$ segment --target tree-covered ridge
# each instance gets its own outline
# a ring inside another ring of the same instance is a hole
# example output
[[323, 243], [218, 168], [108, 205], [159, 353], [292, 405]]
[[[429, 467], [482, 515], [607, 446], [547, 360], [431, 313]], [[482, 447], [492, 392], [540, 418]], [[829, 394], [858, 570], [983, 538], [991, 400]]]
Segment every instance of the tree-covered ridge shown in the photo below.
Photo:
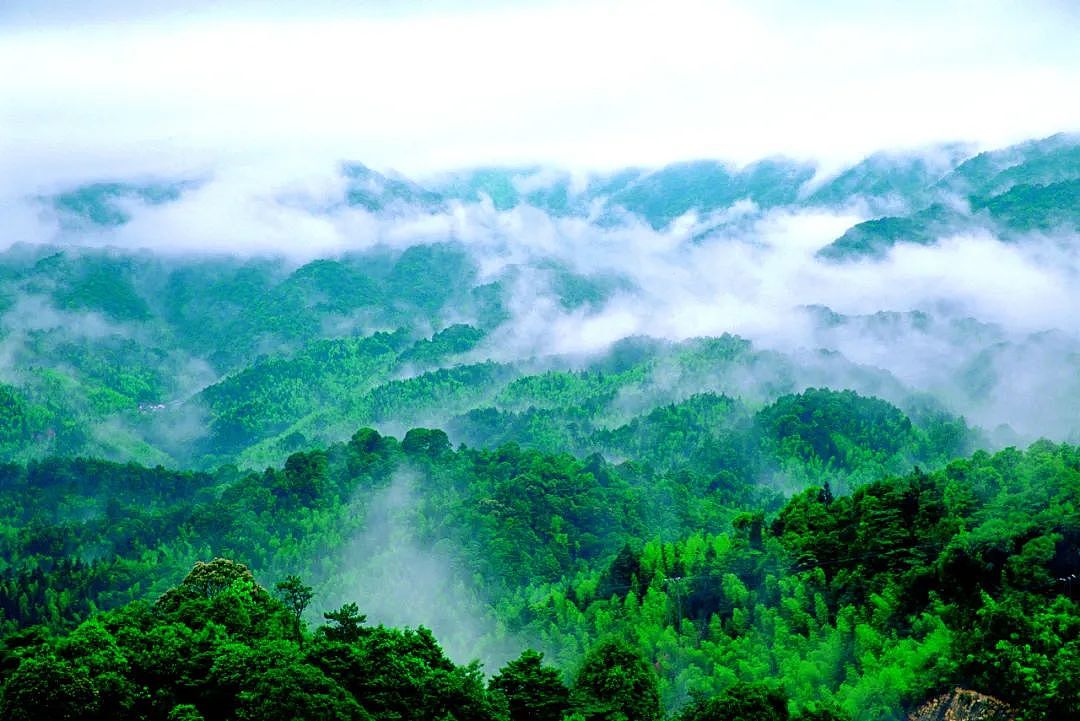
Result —
[[857, 199], [867, 202], [872, 209], [902, 206], [921, 207], [934, 200], [933, 186], [944, 176], [950, 173], [970, 155], [971, 148], [963, 144], [946, 144], [927, 148], [923, 152], [907, 153], [878, 152], [827, 179], [807, 196], [807, 203], [829, 207], [841, 207]]
[[[489, 201], [494, 210], [506, 212], [527, 204], [555, 217], [595, 218], [604, 223], [641, 222], [660, 230], [690, 211], [704, 217], [746, 200], [761, 208], [786, 207], [841, 207], [864, 201], [873, 209], [919, 209], [948, 197], [994, 197], [1018, 185], [1044, 185], [1077, 178], [1080, 152], [1075, 135], [1061, 134], [975, 154], [972, 147], [958, 142], [899, 153], [878, 152], [825, 178], [813, 163], [777, 156], [762, 159], [742, 167], [710, 159], [677, 162], [660, 168], [625, 168], [605, 173], [572, 174], [564, 170], [534, 166], [468, 168], [414, 181], [393, 172], [381, 173], [358, 163], [343, 163], [337, 170], [344, 185], [341, 195], [314, 202], [314, 213], [333, 213], [350, 206], [383, 217], [413, 217], [448, 212], [457, 204], [472, 205]], [[40, 199], [67, 231], [101, 231], [127, 224], [138, 207], [175, 202], [206, 180], [182, 179], [169, 181], [109, 181], [73, 187]]]
[[692, 210], [704, 214], [726, 208], [740, 200], [750, 200], [763, 207], [791, 204], [797, 199], [800, 187], [814, 176], [813, 166], [784, 158], [773, 158], [759, 161], [737, 170], [716, 161], [703, 160], [672, 164], [642, 177], [613, 195], [608, 202], [612, 211], [619, 210], [637, 215], [654, 228], [664, 228], [677, 218]]
[[[448, 303], [457, 317], [473, 315], [482, 324], [500, 316], [500, 291], [470, 286], [471, 262], [462, 250], [451, 245], [433, 245], [396, 252], [381, 250], [333, 260], [318, 260], [291, 270], [283, 260], [216, 258], [160, 258], [148, 255], [72, 249], [56, 251], [15, 247], [0, 256], [0, 339], [6, 350], [3, 380], [24, 406], [37, 408], [35, 419], [9, 449], [14, 457], [38, 457], [46, 453], [89, 453], [152, 462], [169, 460], [178, 449], [177, 438], [159, 438], [157, 415], [187, 416], [202, 414], [202, 409], [179, 408], [201, 389], [217, 380], [250, 370], [257, 373], [260, 360], [283, 361], [300, 354], [293, 371], [320, 375], [315, 368], [303, 365], [305, 353], [312, 362], [328, 352], [319, 343], [332, 340], [345, 345], [372, 334], [362, 329], [373, 326], [398, 329], [412, 341], [431, 336], [433, 331], [413, 329], [415, 324], [451, 332], [428, 343], [421, 355], [405, 357], [418, 369], [432, 364], [452, 350], [461, 353], [481, 330], [462, 333], [438, 318]], [[139, 416], [146, 406], [157, 412], [153, 418]], [[254, 423], [273, 424], [278, 420], [272, 416]]]
[[[197, 563], [184, 579], [153, 603], [137, 602], [87, 620], [68, 633], [54, 635], [39, 627], [5, 637], [0, 648], [0, 712], [14, 721], [42, 718], [182, 720], [283, 719], [466, 719], [472, 721], [537, 721], [631, 719], [651, 721], [662, 716], [656, 673], [636, 647], [612, 636], [595, 644], [571, 677], [544, 663], [544, 655], [527, 649], [486, 682], [478, 664], [459, 665], [448, 659], [429, 630], [370, 626], [354, 602], [322, 614], [325, 621], [311, 632], [298, 615], [312, 599], [311, 589], [293, 575], [275, 585], [273, 593], [259, 585], [246, 566], [221, 558]], [[819, 719], [819, 714], [789, 716], [783, 695], [760, 686], [739, 686], [709, 703], [736, 704], [747, 713], [770, 712], [775, 719]]]
[[[1004, 193], [988, 198], [978, 198], [973, 201], [972, 207], [976, 212], [983, 209], [993, 218], [1009, 227], [1024, 231], [1050, 231], [1061, 228], [1079, 229], [1080, 225], [1075, 209], [1080, 207], [1080, 178], [1041, 185], [1022, 184], [1014, 186]], [[1080, 165], [1080, 156], [1077, 161]]]
[[[12, 457], [27, 459], [52, 454], [79, 454], [185, 465], [226, 461], [265, 441], [271, 445], [255, 452], [255, 463], [280, 462], [290, 451], [346, 438], [356, 427], [383, 419], [361, 396], [371, 388], [471, 361], [482, 363], [494, 354], [492, 347], [481, 347], [491, 330], [507, 321], [506, 301], [517, 269], [512, 266], [496, 278], [478, 278], [476, 261], [459, 242], [420, 244], [400, 250], [382, 247], [294, 266], [286, 259], [219, 257], [166, 257], [99, 249], [14, 247], [0, 255], [0, 342], [5, 353], [0, 378], [22, 407], [36, 409], [29, 425], [14, 417], [4, 425], [26, 429], [8, 446]], [[616, 277], [582, 277], [560, 263], [544, 261], [533, 270], [566, 309], [594, 307], [623, 282]], [[446, 419], [429, 416], [443, 401], [437, 394], [422, 400], [414, 415], [395, 419], [402, 427]], [[392, 349], [377, 360], [373, 345]], [[209, 439], [190, 439], [197, 432], [209, 432]], [[169, 430], [179, 426], [189, 430], [180, 435]], [[330, 417], [310, 418], [321, 409]]]
[[768, 679], [811, 708], [838, 708], [857, 718], [892, 718], [899, 708], [910, 708], [934, 689], [957, 684], [992, 690], [1023, 709], [1027, 718], [1070, 718], [1078, 704], [1072, 670], [1073, 647], [1080, 641], [1076, 597], [1067, 577], [1077, 572], [1078, 538], [1064, 530], [1076, 524], [1075, 500], [1080, 490], [1080, 460], [1076, 448], [1042, 444], [1023, 454], [1009, 450], [994, 456], [981, 453], [928, 476], [920, 472], [867, 485], [849, 496], [836, 496], [827, 488], [813, 488], [791, 499], [776, 515], [748, 514], [735, 519], [732, 530], [719, 534], [697, 533], [673, 542], [656, 538], [639, 547], [625, 546], [605, 571], [582, 575], [563, 588], [553, 588], [543, 605], [542, 625], [554, 640], [562, 628], [584, 626], [599, 634], [619, 629], [632, 635], [660, 661], [662, 689], [711, 695], [732, 684]]
[[[909, 392], [886, 373], [822, 354], [810, 368], [801, 359], [752, 347], [748, 341], [730, 336], [671, 342], [640, 338], [626, 339], [593, 357], [522, 357], [496, 363], [486, 359], [499, 354], [502, 336], [478, 316], [470, 323], [440, 323], [441, 302], [467, 312], [470, 301], [445, 289], [468, 283], [471, 271], [454, 245], [414, 247], [399, 254], [315, 261], [289, 272], [273, 261], [170, 261], [107, 253], [58, 253], [41, 257], [24, 250], [8, 255], [9, 278], [0, 285], [14, 293], [3, 341], [12, 357], [4, 376], [3, 430], [0, 445], [11, 458], [26, 460], [52, 454], [87, 454], [115, 459], [209, 468], [230, 461], [249, 468], [280, 462], [291, 452], [346, 439], [359, 425], [388, 424], [394, 433], [415, 425], [445, 426], [470, 445], [529, 440], [529, 433], [492, 437], [468, 418], [470, 413], [552, 414], [548, 426], [583, 417], [586, 437], [601, 429], [613, 430], [657, 409], [703, 392], [733, 395], [753, 407], [843, 374], [859, 388], [900, 400]], [[139, 302], [139, 313], [118, 310], [80, 291], [74, 279], [101, 271], [110, 277], [104, 288], [130, 289]], [[567, 307], [594, 302], [604, 285], [578, 279], [564, 287]], [[367, 308], [396, 330], [367, 333], [344, 319]], [[608, 451], [603, 443], [575, 442], [568, 447], [581, 454]], [[559, 278], [577, 278], [564, 269], [550, 268]], [[61, 309], [61, 298], [76, 297], [79, 302]], [[425, 317], [438, 331], [418, 326]]]
[[943, 238], [966, 233], [993, 233], [1009, 241], [1015, 241], [1034, 231], [1076, 233], [1080, 228], [1078, 194], [1080, 186], [1080, 137], [1061, 134], [1052, 137], [980, 154], [963, 162], [933, 185], [926, 187], [920, 201], [905, 215], [887, 215], [858, 223], [817, 253], [819, 257], [833, 261], [883, 257], [898, 243], [931, 245]]
[[136, 183], [107, 182], [90, 184], [56, 194], [48, 199], [52, 211], [56, 213], [62, 226], [69, 230], [87, 230], [95, 227], [107, 227], [123, 225], [132, 220], [130, 206], [139, 204], [158, 205], [175, 201], [186, 191], [198, 185], [196, 181], [178, 181], [174, 182], [158, 182]]
[[3, 650], [4, 685], [0, 706], [6, 719], [30, 719], [43, 717], [93, 719], [304, 719], [438, 718], [505, 719], [506, 698], [488, 691], [476, 665], [458, 666], [446, 658], [429, 631], [368, 627], [354, 605], [326, 613], [330, 622], [311, 633], [294, 622], [296, 609], [305, 606], [311, 595], [296, 577], [277, 583], [276, 596], [258, 584], [244, 565], [220, 559], [196, 565], [183, 581], [154, 602], [139, 602], [97, 616], [58, 638], [34, 629], [6, 637]]
[[[476, 445], [491, 434], [456, 416], [512, 412], [512, 427], [547, 425], [565, 440], [618, 428], [662, 406], [680, 403], [696, 393], [727, 394], [755, 410], [783, 395], [818, 386], [851, 388], [906, 407], [913, 389], [871, 362], [859, 365], [827, 349], [844, 347], [843, 334], [814, 331], [814, 341], [779, 354], [755, 346], [731, 358], [708, 351], [692, 366], [696, 345], [731, 342], [731, 338], [695, 339], [676, 344], [618, 341], [638, 354], [616, 369], [613, 359], [625, 350], [549, 356], [515, 329], [524, 296], [541, 291], [559, 319], [596, 321], [638, 291], [629, 275], [590, 261], [577, 268], [565, 253], [523, 252], [502, 236], [517, 232], [498, 223], [491, 233], [492, 253], [440, 231], [411, 241], [381, 243], [302, 264], [284, 257], [170, 256], [102, 248], [14, 246], [0, 255], [0, 379], [10, 400], [0, 404], [0, 450], [15, 460], [82, 454], [147, 463], [209, 468], [227, 461], [249, 468], [281, 463], [291, 452], [346, 439], [356, 427], [374, 424], [396, 434], [416, 425], [444, 426], [456, 440]], [[551, 187], [579, 188], [591, 209], [571, 223], [622, 222], [617, 197], [672, 219], [682, 212], [725, 214], [720, 205], [750, 198], [761, 207], [845, 206], [866, 196], [904, 195], [921, 183], [904, 212], [859, 223], [820, 253], [833, 259], [884, 254], [897, 242], [933, 243], [959, 226], [985, 229], [1008, 241], [1026, 234], [1043, 239], [1071, 226], [1077, 182], [1075, 136], [1058, 136], [962, 160], [967, 149], [873, 158], [809, 191], [808, 166], [774, 159], [737, 169], [711, 161], [591, 178], [582, 186], [565, 174]], [[511, 208], [545, 197], [543, 168], [466, 172], [438, 192], [358, 166], [349, 166], [350, 188], [393, 215], [400, 201], [442, 208], [493, 192]], [[995, 338], [980, 332], [952, 345], [972, 363], [929, 391], [971, 416], [985, 407], [990, 429], [1000, 424], [1003, 402], [989, 397], [1005, 375], [1000, 344], [1033, 345], [1038, 340], [1009, 338], [1000, 329]], [[136, 198], [145, 184], [92, 186], [87, 197]], [[694, 236], [680, 241], [689, 248], [728, 220], [704, 217]], [[1004, 440], [1036, 438], [1041, 433], [1070, 440], [1073, 428], [1056, 435], [1043, 423]], [[363, 355], [383, 335], [391, 335], [394, 354]], [[188, 186], [180, 184], [174, 196], [159, 192], [154, 202], [183, 202]], [[1076, 353], [1066, 348], [1063, 374], [1067, 376]], [[569, 448], [581, 455], [593, 450], [576, 440]], [[678, 225], [656, 236], [679, 238]], [[495, 442], [522, 439], [503, 432]], [[540, 211], [525, 208], [521, 223]]]
[[1017, 185], [1041, 185], [1080, 178], [1080, 136], [1074, 133], [1059, 133], [1045, 138], [1027, 141], [1003, 148], [984, 151], [966, 160], [939, 181], [938, 187], [963, 195], [994, 196], [1002, 193]]
[[942, 238], [959, 232], [967, 220], [967, 216], [953, 208], [940, 203], [935, 203], [909, 216], [889, 216], [861, 222], [847, 230], [842, 236], [820, 250], [818, 256], [825, 259], [836, 261], [860, 257], [882, 258], [898, 243], [909, 243], [921, 245], [932, 245]]
[[[915, 463], [938, 465], [966, 448], [972, 437], [962, 423], [944, 416], [925, 426], [914, 425], [892, 406], [852, 394], [817, 390], [782, 398], [753, 415], [731, 398], [699, 394], [682, 404], [663, 407], [614, 431], [591, 427], [585, 418], [567, 447], [556, 432], [565, 417], [547, 425], [514, 427], [496, 413], [494, 423], [517, 433], [518, 442], [498, 441], [491, 450], [453, 449], [443, 431], [413, 430], [400, 443], [369, 430], [323, 451], [293, 453], [282, 468], [247, 474], [227, 465], [212, 473], [171, 474], [130, 464], [57, 459], [5, 467], [1, 494], [14, 530], [1, 541], [12, 585], [6, 604], [8, 616], [29, 621], [79, 614], [114, 593], [135, 595], [211, 550], [246, 559], [262, 572], [285, 572], [317, 549], [321, 532], [311, 536], [312, 523], [340, 541], [364, 527], [363, 509], [373, 492], [393, 486], [402, 473], [418, 479], [412, 484], [425, 490], [411, 503], [409, 525], [420, 530], [420, 542], [487, 549], [470, 556], [466, 568], [490, 585], [553, 579], [613, 549], [623, 536], [722, 527], [738, 505], [775, 497], [775, 491], [829, 476], [838, 489], [889, 472], [902, 472]], [[31, 580], [53, 557], [77, 559], [66, 582], [77, 588], [46, 609], [31, 610], [36, 598], [51, 598], [49, 589]], [[133, 586], [120, 585], [106, 594], [94, 578], [130, 566], [119, 578], [130, 579], [148, 551], [156, 558]], [[308, 540], [289, 551], [280, 544], [295, 536]], [[268, 517], [286, 516], [272, 531], [264, 526]], [[582, 462], [559, 451], [580, 446]], [[616, 467], [599, 456], [631, 460]], [[477, 513], [487, 519], [479, 529]]]
[[[466, 614], [470, 597], [482, 598], [492, 624], [476, 649], [536, 644], [569, 680], [590, 647], [613, 635], [624, 639], [656, 675], [657, 694], [667, 709], [732, 692], [773, 703], [757, 684], [766, 684], [794, 712], [833, 709], [856, 719], [880, 718], [956, 684], [994, 691], [1036, 718], [1063, 718], [1076, 703], [1067, 651], [1078, 642], [1073, 590], [1062, 579], [1078, 572], [1080, 453], [1074, 447], [1038, 444], [1026, 452], [979, 453], [932, 472], [887, 476], [843, 495], [844, 462], [880, 469], [875, 453], [895, 453], [897, 441], [918, 431], [902, 414], [871, 399], [816, 391], [778, 401], [752, 425], [769, 430], [762, 443], [755, 470], [710, 472], [692, 465], [662, 471], [664, 454], [614, 466], [595, 456], [581, 460], [507, 445], [494, 450], [453, 449], [442, 431], [414, 429], [399, 442], [370, 430], [357, 432], [349, 443], [291, 456], [283, 468], [243, 475], [232, 468], [196, 474], [84, 460], [4, 467], [0, 492], [4, 515], [0, 603], [11, 648], [26, 644], [28, 623], [66, 632], [97, 611], [161, 596], [198, 561], [218, 555], [243, 560], [263, 579], [299, 575], [315, 587], [315, 609], [376, 577], [401, 542], [432, 550], [463, 585], [440, 603]], [[370, 535], [381, 500], [404, 482], [411, 488], [402, 512], [411, 535], [380, 540]], [[759, 486], [761, 468], [801, 468], [820, 484], [785, 501]], [[258, 673], [283, 674], [274, 664], [304, 657], [319, 645], [298, 646], [284, 655], [261, 646], [242, 652], [276, 660]], [[685, 410], [730, 411], [732, 400], [697, 398]], [[68, 679], [81, 660], [57, 651], [56, 672]], [[280, 620], [276, 644], [295, 636], [292, 626]], [[370, 556], [370, 563], [342, 562], [341, 552]], [[138, 604], [106, 618], [149, 613]], [[844, 421], [826, 435], [815, 429], [838, 418]], [[4, 672], [12, 676], [23, 666], [9, 661]], [[234, 688], [254, 689], [255, 676]], [[593, 704], [571, 694], [581, 710]], [[860, 405], [861, 422], [847, 420]]]
[[[456, 434], [488, 447], [512, 441], [552, 452], [565, 447], [582, 456], [595, 453], [617, 460], [631, 459], [662, 471], [673, 470], [738, 479], [737, 485], [752, 485], [776, 473], [807, 482], [829, 472], [840, 483], [856, 483], [888, 473], [902, 473], [916, 464], [937, 466], [970, 450], [978, 436], [959, 419], [931, 411], [916, 424], [895, 407], [878, 399], [862, 397], [852, 392], [810, 389], [799, 394], [787, 394], [756, 411], [724, 394], [700, 393], [680, 402], [659, 406], [613, 428], [600, 424], [605, 417], [589, 403], [587, 393], [579, 407], [534, 408], [516, 413], [491, 408], [474, 410], [453, 420], [449, 426]], [[550, 403], [557, 406], [554, 377], [541, 377]], [[583, 383], [581, 376], [564, 379], [575, 384]]]

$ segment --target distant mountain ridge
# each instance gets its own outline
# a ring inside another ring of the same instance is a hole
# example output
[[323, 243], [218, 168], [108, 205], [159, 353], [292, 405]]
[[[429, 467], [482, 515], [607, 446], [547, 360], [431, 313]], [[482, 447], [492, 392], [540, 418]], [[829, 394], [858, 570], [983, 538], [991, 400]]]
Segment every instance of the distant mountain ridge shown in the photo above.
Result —
[[[1077, 200], [1080, 177], [1080, 134], [1059, 134], [977, 154], [969, 144], [949, 143], [912, 151], [876, 153], [826, 178], [813, 163], [775, 156], [740, 167], [710, 159], [677, 162], [655, 169], [633, 168], [580, 175], [541, 166], [502, 167], [488, 166], [448, 172], [417, 181], [392, 172], [380, 172], [356, 162], [343, 163], [338, 170], [346, 186], [339, 205], [395, 216], [445, 212], [455, 203], [470, 205], [487, 200], [497, 212], [528, 204], [556, 217], [582, 217], [608, 225], [635, 219], [661, 231], [688, 212], [706, 216], [746, 200], [759, 210], [782, 207], [843, 209], [858, 205], [877, 217], [855, 226], [820, 253], [827, 260], [881, 256], [898, 243], [933, 243], [940, 236], [964, 230], [997, 230], [1008, 236], [1033, 230], [1077, 227], [1080, 220]], [[76, 186], [41, 199], [63, 228], [116, 228], [130, 221], [132, 206], [173, 203], [202, 181], [181, 179], [168, 181], [138, 182], [119, 180]]]
[[1033, 231], [1051, 232], [1058, 229], [1074, 232], [1080, 231], [1080, 134], [1058, 134], [1048, 138], [981, 153], [961, 163], [931, 186], [924, 188], [925, 204], [907, 214], [886, 216], [857, 224], [834, 242], [819, 251], [819, 257], [835, 262], [867, 257], [881, 258], [899, 243], [934, 244], [941, 238], [963, 233], [984, 232], [1011, 241]]

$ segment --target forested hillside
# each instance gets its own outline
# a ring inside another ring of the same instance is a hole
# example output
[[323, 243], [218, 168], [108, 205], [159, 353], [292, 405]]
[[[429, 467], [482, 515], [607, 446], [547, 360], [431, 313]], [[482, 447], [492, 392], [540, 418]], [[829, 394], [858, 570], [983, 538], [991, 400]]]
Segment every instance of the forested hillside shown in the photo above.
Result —
[[[813, 393], [769, 409], [750, 459], [715, 470], [652, 471], [648, 460], [618, 464], [503, 446], [491, 451], [453, 450], [442, 432], [414, 428], [400, 441], [363, 429], [346, 444], [291, 456], [283, 468], [245, 475], [228, 468], [213, 474], [182, 473], [88, 460], [37, 463], [4, 469], [3, 581], [5, 717], [30, 719], [41, 705], [163, 718], [189, 703], [207, 718], [284, 713], [368, 715], [453, 713], [456, 718], [532, 718], [514, 703], [600, 718], [633, 704], [632, 718], [654, 718], [664, 709], [703, 714], [694, 704], [774, 704], [774, 713], [863, 719], [888, 716], [955, 685], [988, 689], [1034, 718], [1068, 718], [1080, 702], [1075, 683], [1077, 601], [1071, 578], [1080, 572], [1080, 449], [1046, 443], [953, 461], [938, 470], [884, 476], [845, 495], [832, 491], [833, 468], [874, 462], [875, 432], [892, 441], [898, 428], [872, 416], [859, 434], [848, 436], [824, 413], [807, 426], [785, 413], [791, 431], [775, 436], [775, 415], [818, 400]], [[364, 604], [422, 604], [441, 574], [441, 629], [460, 654], [487, 658], [490, 687], [478, 667], [460, 667], [445, 659], [432, 635], [362, 625]], [[754, 470], [793, 466], [816, 470], [826, 483], [785, 497], [757, 483]], [[810, 440], [823, 433], [864, 453], [839, 463]], [[553, 670], [542, 672], [535, 654], [510, 661], [528, 647], [542, 649]]]

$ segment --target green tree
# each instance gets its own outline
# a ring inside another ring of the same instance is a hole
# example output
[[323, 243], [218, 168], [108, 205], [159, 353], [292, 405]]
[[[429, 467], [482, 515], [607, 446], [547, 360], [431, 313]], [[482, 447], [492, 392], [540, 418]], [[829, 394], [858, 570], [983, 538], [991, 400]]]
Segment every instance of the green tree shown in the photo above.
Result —
[[687, 706], [679, 715], [679, 721], [789, 721], [789, 715], [786, 696], [775, 690], [760, 684], [739, 683], [725, 690], [721, 696], [695, 702]]
[[313, 597], [313, 591], [312, 587], [305, 585], [297, 575], [290, 575], [283, 581], [276, 584], [276, 589], [283, 603], [292, 616], [295, 639], [299, 645], [303, 647], [302, 622], [302, 614], [309, 604]]
[[557, 670], [543, 664], [543, 654], [530, 649], [523, 652], [519, 658], [508, 663], [491, 679], [489, 687], [506, 695], [511, 721], [559, 721], [569, 706], [569, 690], [562, 681]]
[[366, 615], [360, 614], [358, 605], [352, 602], [343, 605], [339, 610], [325, 612], [324, 617], [332, 624], [322, 627], [322, 633], [329, 640], [349, 644], [357, 642], [363, 635], [363, 625], [366, 621]]
[[204, 717], [194, 705], [190, 704], [178, 704], [170, 710], [166, 721], [204, 721]]
[[657, 679], [654, 671], [638, 651], [622, 640], [609, 638], [595, 645], [586, 656], [575, 680], [572, 696], [573, 705], [589, 721], [653, 721], [660, 717], [661, 710]]
[[174, 610], [184, 598], [198, 597], [209, 599], [230, 588], [236, 580], [240, 580], [252, 584], [260, 593], [264, 590], [255, 583], [253, 575], [246, 565], [228, 559], [216, 558], [210, 562], [198, 561], [178, 587], [172, 589], [164, 594], [157, 604], [164, 610]]
[[25, 658], [7, 680], [0, 698], [0, 718], [12, 721], [37, 721], [44, 719], [63, 721], [91, 718], [98, 713], [99, 701], [96, 690], [87, 672], [51, 654], [46, 654]]

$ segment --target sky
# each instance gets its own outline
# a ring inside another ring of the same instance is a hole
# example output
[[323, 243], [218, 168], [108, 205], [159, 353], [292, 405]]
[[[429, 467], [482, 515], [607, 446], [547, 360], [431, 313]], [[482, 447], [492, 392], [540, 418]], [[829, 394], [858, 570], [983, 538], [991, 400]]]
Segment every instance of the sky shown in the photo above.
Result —
[[1080, 54], [1074, 48], [1080, 17], [1075, 0], [951, 0], [896, 2], [749, 0], [454, 2], [449, 0], [378, 2], [185, 2], [102, 0], [75, 3], [44, 0], [5, 0], [0, 6], [0, 160], [18, 183], [196, 169], [275, 158], [289, 165], [348, 158], [414, 175], [470, 165], [542, 163], [582, 170], [660, 164], [681, 159], [713, 156], [740, 163], [780, 153], [837, 165], [877, 150], [962, 140], [993, 147], [1080, 127]]

